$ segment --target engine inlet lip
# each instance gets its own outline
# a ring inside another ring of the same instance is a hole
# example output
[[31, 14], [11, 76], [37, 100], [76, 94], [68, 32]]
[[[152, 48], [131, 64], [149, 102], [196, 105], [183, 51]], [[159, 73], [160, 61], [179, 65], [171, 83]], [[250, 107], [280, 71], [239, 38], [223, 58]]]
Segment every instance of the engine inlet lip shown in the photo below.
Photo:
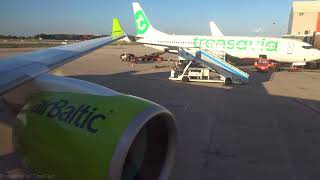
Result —
[[159, 105], [155, 105], [148, 108], [133, 119], [129, 126], [122, 135], [117, 145], [110, 163], [109, 170], [109, 174], [107, 179], [112, 180], [117, 180], [121, 179], [123, 169], [126, 158], [130, 148], [135, 139], [138, 134], [147, 123], [151, 120], [158, 116], [164, 116], [168, 125], [168, 130], [169, 134], [168, 139], [168, 149], [163, 167], [159, 176], [159, 180], [165, 180], [169, 178], [170, 172], [172, 168], [174, 163], [176, 147], [177, 143], [177, 134], [176, 121], [173, 115], [165, 108]]

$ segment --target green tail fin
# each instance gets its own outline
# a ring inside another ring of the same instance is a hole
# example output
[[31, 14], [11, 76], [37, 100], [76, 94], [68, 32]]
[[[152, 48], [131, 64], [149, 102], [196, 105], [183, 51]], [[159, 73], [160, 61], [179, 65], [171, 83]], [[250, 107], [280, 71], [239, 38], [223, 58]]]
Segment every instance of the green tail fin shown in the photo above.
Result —
[[125, 34], [119, 22], [118, 18], [114, 18], [113, 21], [112, 34], [112, 38], [116, 38], [118, 37], [125, 36]]

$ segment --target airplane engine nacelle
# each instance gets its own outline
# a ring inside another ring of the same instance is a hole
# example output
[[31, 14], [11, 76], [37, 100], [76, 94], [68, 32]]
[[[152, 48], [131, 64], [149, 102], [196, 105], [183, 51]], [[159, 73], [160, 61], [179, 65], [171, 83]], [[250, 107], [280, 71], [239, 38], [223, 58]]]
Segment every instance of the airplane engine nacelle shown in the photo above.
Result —
[[[33, 172], [41, 174], [51, 174], [56, 179], [106, 179], [113, 180], [128, 179], [132, 180], [139, 179], [167, 179], [173, 164], [177, 136], [175, 120], [172, 114], [162, 106], [143, 99], [118, 93], [108, 96], [84, 93], [66, 92], [48, 92], [42, 91], [32, 96], [18, 115], [18, 122], [15, 131], [14, 141], [17, 151], [22, 155], [24, 164]], [[82, 83], [84, 88], [94, 84], [83, 81], [60, 77], [49, 76], [38, 80], [50, 83], [56, 87], [61, 86], [61, 82], [69, 81], [69, 85]], [[97, 86], [88, 89], [100, 89], [103, 87]]]

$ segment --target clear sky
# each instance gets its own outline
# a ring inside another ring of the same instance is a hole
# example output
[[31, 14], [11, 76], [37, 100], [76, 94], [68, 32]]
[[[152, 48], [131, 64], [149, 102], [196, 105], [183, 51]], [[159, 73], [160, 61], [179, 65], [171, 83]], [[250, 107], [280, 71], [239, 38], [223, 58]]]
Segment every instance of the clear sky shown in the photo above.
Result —
[[[292, 0], [188, 0], [140, 0], [141, 5], [152, 24], [157, 29], [167, 33], [210, 35], [209, 20], [215, 21], [225, 35], [274, 36], [280, 36], [287, 33], [287, 29]], [[95, 34], [99, 35], [104, 34], [110, 34], [112, 21], [112, 17], [118, 17], [127, 34], [135, 35], [135, 29], [131, 4], [132, 0], [1, 0], [0, 9], [0, 34], [23, 35], [33, 35], [37, 33], [62, 33]]]

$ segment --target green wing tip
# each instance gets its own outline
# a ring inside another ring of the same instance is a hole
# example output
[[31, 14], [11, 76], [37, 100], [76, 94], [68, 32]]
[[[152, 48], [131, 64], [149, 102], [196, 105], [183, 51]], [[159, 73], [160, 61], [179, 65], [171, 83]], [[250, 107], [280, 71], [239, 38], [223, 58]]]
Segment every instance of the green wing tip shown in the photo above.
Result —
[[113, 21], [112, 34], [112, 38], [115, 38], [120, 37], [125, 35], [125, 34], [122, 28], [118, 19], [119, 18], [114, 18]]

